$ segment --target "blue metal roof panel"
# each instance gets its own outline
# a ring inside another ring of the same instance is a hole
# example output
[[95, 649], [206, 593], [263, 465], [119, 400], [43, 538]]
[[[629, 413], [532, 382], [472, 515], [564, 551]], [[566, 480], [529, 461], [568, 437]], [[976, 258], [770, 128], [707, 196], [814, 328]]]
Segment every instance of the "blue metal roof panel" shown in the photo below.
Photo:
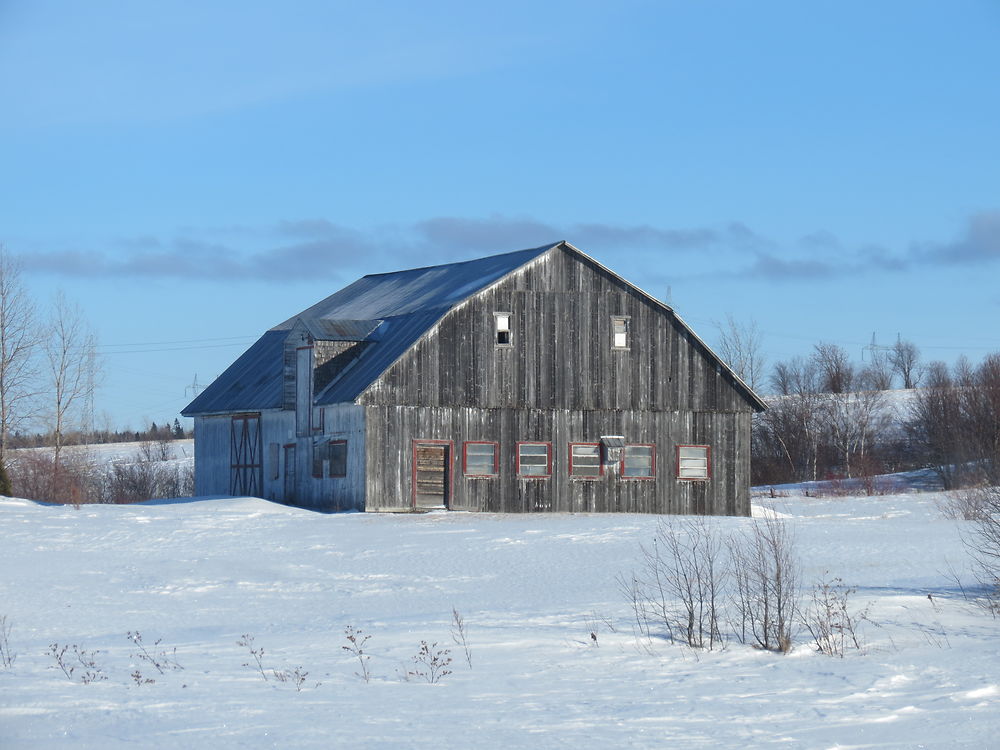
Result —
[[283, 343], [287, 334], [299, 320], [318, 340], [370, 341], [365, 350], [320, 396], [317, 403], [323, 405], [353, 401], [452, 307], [561, 243], [547, 245], [458, 263], [366, 276], [271, 329], [182, 411], [185, 416], [281, 407], [283, 398]]
[[291, 328], [297, 318], [362, 320], [382, 319], [431, 310], [444, 311], [555, 246], [548, 245], [540, 247], [465, 262], [366, 276], [270, 330], [283, 330]]
[[268, 331], [187, 406], [181, 413], [185, 416], [223, 412], [277, 408], [282, 407], [283, 346], [287, 331]]

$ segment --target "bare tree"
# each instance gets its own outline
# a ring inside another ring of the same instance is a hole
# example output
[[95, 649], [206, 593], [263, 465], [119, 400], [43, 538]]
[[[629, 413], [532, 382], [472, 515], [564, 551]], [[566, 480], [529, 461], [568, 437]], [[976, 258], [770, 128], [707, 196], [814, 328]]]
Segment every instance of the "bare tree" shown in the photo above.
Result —
[[862, 389], [881, 391], [892, 389], [893, 377], [893, 369], [888, 357], [884, 351], [874, 350], [871, 355], [871, 361], [857, 373], [858, 380]]
[[39, 337], [34, 306], [22, 283], [19, 263], [8, 255], [4, 246], [0, 243], [0, 464], [5, 466], [9, 439], [10, 435], [31, 416], [31, 403], [34, 396], [37, 373], [34, 366], [33, 354], [39, 342]]
[[819, 373], [813, 359], [794, 359], [776, 364], [772, 382], [783, 398], [772, 400], [767, 411], [756, 416], [754, 421], [753, 464], [759, 468], [769, 464], [786, 466], [788, 470], [775, 472], [794, 480], [817, 479], [822, 439], [826, 429], [828, 401], [820, 391]]
[[755, 321], [737, 321], [732, 314], [727, 314], [726, 324], [715, 323], [719, 333], [718, 353], [723, 359], [751, 389], [756, 390], [763, 384], [765, 361], [762, 351], [762, 341], [759, 329]]
[[892, 367], [902, 380], [904, 389], [916, 388], [920, 381], [923, 369], [920, 363], [920, 351], [913, 342], [899, 339], [889, 353], [889, 360]]
[[814, 346], [814, 352], [812, 358], [820, 378], [819, 390], [830, 393], [845, 393], [851, 391], [854, 386], [855, 376], [855, 369], [845, 349], [836, 344], [821, 342]]
[[49, 394], [50, 400], [47, 415], [53, 439], [53, 470], [58, 479], [60, 455], [65, 443], [67, 429], [82, 422], [82, 409], [95, 388], [98, 372], [96, 353], [96, 339], [89, 327], [79, 306], [68, 301], [63, 293], [59, 291], [55, 298], [49, 323], [45, 330], [42, 344], [45, 352], [46, 374], [49, 380]]

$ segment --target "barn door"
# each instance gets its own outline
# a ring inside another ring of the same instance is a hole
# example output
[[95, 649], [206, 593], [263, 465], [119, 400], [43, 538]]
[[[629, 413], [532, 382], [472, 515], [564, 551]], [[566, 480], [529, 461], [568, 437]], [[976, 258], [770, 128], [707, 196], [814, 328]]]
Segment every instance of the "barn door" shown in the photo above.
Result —
[[233, 417], [231, 423], [231, 455], [230, 494], [236, 496], [262, 496], [262, 444], [260, 426], [260, 414], [244, 414]]
[[413, 448], [414, 497], [412, 505], [416, 508], [445, 508], [449, 506], [450, 485], [451, 443], [414, 441]]
[[294, 503], [296, 499], [296, 448], [295, 444], [289, 444], [284, 446], [284, 465], [285, 469], [284, 478], [284, 502], [289, 503]]

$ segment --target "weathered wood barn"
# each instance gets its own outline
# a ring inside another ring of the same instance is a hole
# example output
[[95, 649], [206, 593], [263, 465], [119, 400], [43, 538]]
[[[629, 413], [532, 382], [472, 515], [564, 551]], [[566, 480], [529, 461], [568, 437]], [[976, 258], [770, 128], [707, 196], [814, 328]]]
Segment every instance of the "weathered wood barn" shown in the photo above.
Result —
[[253, 495], [317, 509], [387, 511], [440, 508], [500, 512], [632, 512], [748, 515], [751, 413], [765, 404], [669, 308], [564, 241], [551, 245], [464, 262], [365, 277], [268, 331], [182, 412], [195, 420], [196, 494]]

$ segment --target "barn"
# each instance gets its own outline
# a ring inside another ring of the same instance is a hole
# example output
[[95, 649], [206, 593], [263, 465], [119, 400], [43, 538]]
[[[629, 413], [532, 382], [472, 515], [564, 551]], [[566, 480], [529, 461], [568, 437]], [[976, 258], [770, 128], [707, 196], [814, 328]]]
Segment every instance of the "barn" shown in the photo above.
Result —
[[250, 495], [321, 510], [405, 511], [436, 509], [499, 512], [618, 512], [749, 515], [750, 418], [766, 404], [668, 307], [568, 243], [559, 243], [462, 262], [364, 277], [268, 331], [186, 407], [182, 414], [195, 418], [196, 494]]

